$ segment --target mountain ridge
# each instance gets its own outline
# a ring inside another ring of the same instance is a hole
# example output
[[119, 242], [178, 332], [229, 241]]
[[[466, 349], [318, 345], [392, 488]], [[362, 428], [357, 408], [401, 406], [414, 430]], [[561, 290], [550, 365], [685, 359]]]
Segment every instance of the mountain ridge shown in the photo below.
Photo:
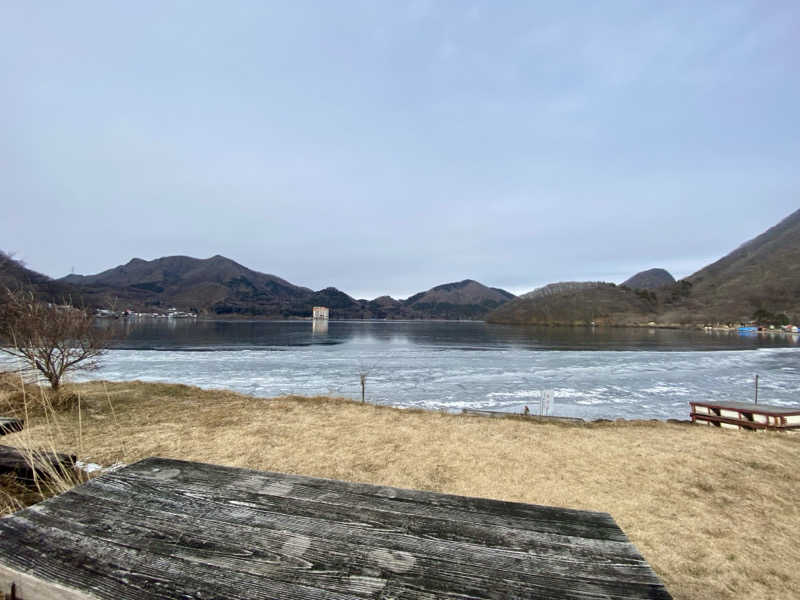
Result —
[[[506, 303], [486, 316], [489, 322], [514, 324], [569, 325], [587, 325], [591, 323], [626, 326], [637, 325], [688, 326], [706, 324], [747, 322], [752, 320], [782, 317], [800, 323], [800, 210], [797, 210], [769, 229], [742, 244], [721, 258], [682, 280], [653, 288], [628, 286], [609, 283], [598, 285], [594, 282], [564, 282], [571, 285], [551, 284]], [[546, 288], [553, 288], [550, 294], [536, 293]]]
[[251, 316], [274, 318], [300, 318], [309, 316], [313, 305], [329, 306], [333, 318], [446, 319], [478, 319], [515, 296], [507, 291], [488, 287], [470, 279], [439, 285], [401, 301], [384, 295], [373, 300], [358, 300], [331, 286], [317, 291], [295, 285], [280, 277], [255, 271], [221, 255], [200, 259], [177, 254], [148, 261], [138, 258], [93, 275], [68, 275], [59, 281], [79, 287], [101, 304], [100, 296], [116, 293], [118, 298], [143, 309], [163, 309], [167, 305], [208, 315]]
[[641, 271], [624, 281], [621, 285], [636, 289], [657, 289], [664, 286], [673, 285], [676, 281], [672, 275], [667, 270], [660, 268], [654, 268]]
[[34, 291], [41, 299], [51, 302], [62, 302], [76, 293], [74, 286], [53, 279], [45, 275], [29, 269], [20, 261], [15, 259], [8, 253], [0, 251], [0, 289], [5, 288], [12, 290], [24, 288]]

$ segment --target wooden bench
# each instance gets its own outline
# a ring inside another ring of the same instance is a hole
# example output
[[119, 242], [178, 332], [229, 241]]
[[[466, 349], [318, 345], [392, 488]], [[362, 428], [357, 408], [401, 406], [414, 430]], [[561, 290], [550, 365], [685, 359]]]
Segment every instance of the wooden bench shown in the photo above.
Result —
[[720, 402], [712, 401], [704, 402], [694, 401], [690, 403], [690, 416], [693, 423], [700, 423], [725, 428], [759, 430], [781, 430], [800, 429], [800, 408], [781, 407], [745, 402]]
[[0, 436], [21, 431], [23, 430], [24, 424], [24, 420], [15, 418], [5, 417], [0, 417]]
[[45, 477], [52, 473], [59, 473], [74, 468], [76, 456], [39, 450], [28, 451], [0, 444], [0, 474], [7, 473], [12, 473], [24, 483], [31, 482], [35, 479], [34, 469], [38, 478]]
[[40, 598], [139, 600], [160, 598], [246, 599], [459, 598], [671, 598], [659, 578], [608, 514], [361, 484], [155, 458], [150, 458], [94, 479], [67, 492], [0, 520], [0, 591], [8, 592], [13, 583], [17, 597], [32, 600]]

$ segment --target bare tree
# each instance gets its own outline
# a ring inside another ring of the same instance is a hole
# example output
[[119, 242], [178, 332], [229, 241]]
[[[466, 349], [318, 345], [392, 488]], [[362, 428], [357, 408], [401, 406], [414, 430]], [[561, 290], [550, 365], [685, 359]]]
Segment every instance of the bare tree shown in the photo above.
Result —
[[0, 350], [23, 361], [30, 367], [39, 371], [49, 382], [54, 391], [58, 390], [66, 373], [81, 370], [92, 370], [98, 367], [98, 358], [104, 353], [108, 340], [107, 331], [96, 327], [90, 314], [74, 306], [69, 302], [59, 305], [39, 301], [32, 292], [25, 290], [13, 291], [5, 288], [0, 299]]

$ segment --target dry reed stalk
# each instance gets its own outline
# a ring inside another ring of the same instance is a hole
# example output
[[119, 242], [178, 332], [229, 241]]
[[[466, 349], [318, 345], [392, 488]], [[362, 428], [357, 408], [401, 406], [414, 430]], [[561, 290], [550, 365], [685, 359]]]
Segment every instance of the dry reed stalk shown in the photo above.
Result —
[[[32, 474], [32, 487], [21, 482], [15, 478], [13, 484], [6, 481], [2, 488], [3, 500], [0, 506], [0, 514], [6, 514], [43, 499], [68, 490], [87, 479], [85, 474], [61, 462], [58, 449], [67, 436], [61, 424], [63, 408], [59, 410], [47, 391], [39, 385], [39, 397], [33, 401], [24, 377], [19, 377], [19, 395], [17, 405], [10, 408], [13, 415], [22, 417], [25, 424], [22, 430], [13, 436], [14, 448], [22, 455]], [[77, 420], [83, 420], [79, 404]], [[35, 436], [31, 434], [32, 428], [38, 430]]]

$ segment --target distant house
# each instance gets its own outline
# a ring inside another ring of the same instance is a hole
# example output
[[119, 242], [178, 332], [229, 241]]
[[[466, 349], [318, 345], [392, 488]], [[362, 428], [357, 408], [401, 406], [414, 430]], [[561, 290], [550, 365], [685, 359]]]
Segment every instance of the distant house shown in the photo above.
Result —
[[312, 320], [329, 320], [329, 308], [321, 306], [316, 306], [312, 308]]

